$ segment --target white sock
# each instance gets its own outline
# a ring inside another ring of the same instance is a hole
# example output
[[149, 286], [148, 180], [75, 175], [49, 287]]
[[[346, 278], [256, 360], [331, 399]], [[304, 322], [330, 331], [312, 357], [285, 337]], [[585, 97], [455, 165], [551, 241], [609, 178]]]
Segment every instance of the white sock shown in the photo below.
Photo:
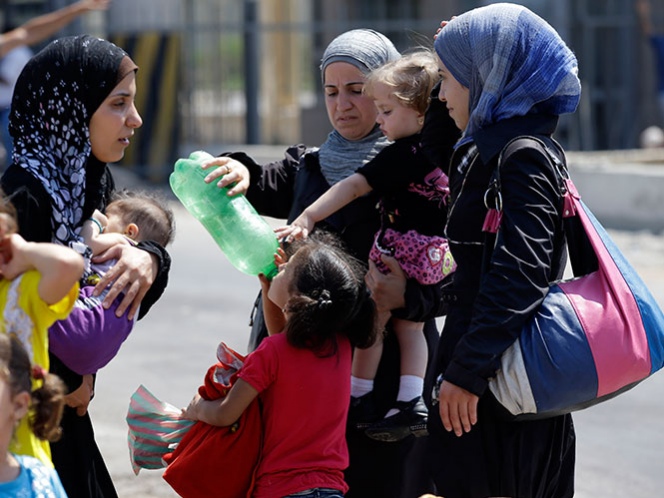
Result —
[[363, 379], [355, 376], [351, 376], [351, 396], [357, 398], [358, 398], [372, 391], [374, 386], [374, 381], [371, 379]]
[[400, 378], [399, 391], [398, 389], [397, 401], [410, 401], [413, 399], [422, 395], [424, 379], [421, 377], [413, 375], [402, 375]]
[[[402, 401], [407, 402], [413, 400], [413, 399], [422, 395], [424, 379], [422, 377], [411, 375], [402, 375], [400, 378], [400, 383], [397, 397], [397, 401]], [[391, 408], [384, 417], [386, 418], [399, 413], [399, 409]]]

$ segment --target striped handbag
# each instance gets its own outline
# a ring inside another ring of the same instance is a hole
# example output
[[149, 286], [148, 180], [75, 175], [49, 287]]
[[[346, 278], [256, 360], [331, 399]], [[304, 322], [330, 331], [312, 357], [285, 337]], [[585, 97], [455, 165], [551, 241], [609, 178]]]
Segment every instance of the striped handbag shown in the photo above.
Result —
[[[552, 284], [548, 293], [532, 317], [528, 320], [515, 343], [502, 355], [500, 368], [489, 384], [490, 392], [514, 419], [544, 418], [585, 408], [611, 398], [631, 388], [664, 366], [664, 315], [653, 296], [598, 221], [582, 201], [567, 173], [566, 166], [543, 142], [534, 137], [517, 137], [503, 149], [487, 198], [499, 198], [499, 168], [505, 158], [520, 147], [534, 147], [547, 156], [558, 173], [564, 200], [564, 221], [570, 259], [575, 278]], [[490, 209], [483, 228], [490, 234], [496, 234], [500, 226], [500, 204], [496, 203], [496, 209]]]

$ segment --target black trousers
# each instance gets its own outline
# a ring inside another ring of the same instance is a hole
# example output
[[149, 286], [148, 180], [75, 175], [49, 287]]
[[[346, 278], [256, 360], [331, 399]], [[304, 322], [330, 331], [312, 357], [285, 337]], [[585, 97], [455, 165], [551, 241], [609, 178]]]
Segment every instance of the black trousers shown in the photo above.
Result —
[[572, 416], [568, 415], [534, 421], [514, 422], [497, 415], [496, 402], [487, 394], [481, 398], [478, 407], [478, 421], [470, 432], [458, 437], [444, 430], [436, 407], [429, 415], [429, 432], [426, 458], [439, 495], [449, 498], [484, 498], [488, 496], [497, 496], [515, 498], [572, 498], [574, 494], [575, 438]]

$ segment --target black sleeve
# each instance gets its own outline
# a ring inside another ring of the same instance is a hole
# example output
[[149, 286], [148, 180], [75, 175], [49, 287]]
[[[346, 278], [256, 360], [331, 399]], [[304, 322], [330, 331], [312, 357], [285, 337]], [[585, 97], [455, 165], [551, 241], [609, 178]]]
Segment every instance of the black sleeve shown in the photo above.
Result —
[[242, 152], [223, 154], [240, 162], [248, 168], [250, 175], [250, 185], [246, 195], [247, 199], [261, 215], [284, 219], [288, 217], [291, 208], [293, 204], [295, 177], [300, 165], [300, 161], [306, 150], [305, 145], [295, 145], [287, 149], [282, 160], [261, 165], [246, 154]]
[[402, 139], [390, 145], [382, 150], [369, 162], [357, 169], [357, 173], [363, 175], [372, 189], [383, 196], [403, 191], [415, 180], [421, 177], [431, 169], [431, 165], [421, 159], [418, 155], [418, 150], [413, 150], [408, 140]]
[[421, 135], [421, 147], [423, 152], [431, 163], [449, 175], [449, 164], [453, 151], [454, 146], [461, 136], [461, 133], [450, 116], [445, 103], [441, 102], [438, 97], [440, 82], [432, 90], [430, 103], [425, 115], [425, 119]]
[[149, 289], [140, 305], [138, 317], [139, 320], [143, 318], [155, 302], [160, 298], [168, 284], [168, 279], [171, 263], [171, 259], [169, 253], [160, 245], [153, 241], [142, 241], [136, 246], [156, 256], [158, 260], [158, 272], [156, 277]]

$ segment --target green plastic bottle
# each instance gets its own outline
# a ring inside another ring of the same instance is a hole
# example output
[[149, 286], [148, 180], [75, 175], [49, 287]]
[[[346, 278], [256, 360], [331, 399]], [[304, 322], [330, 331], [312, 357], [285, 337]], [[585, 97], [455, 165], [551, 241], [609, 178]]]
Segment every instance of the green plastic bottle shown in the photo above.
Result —
[[270, 279], [278, 272], [274, 260], [274, 255], [279, 245], [274, 231], [256, 211], [243, 195], [227, 196], [227, 188], [218, 188], [217, 182], [205, 183], [204, 179], [211, 171], [200, 168], [201, 163], [213, 157], [204, 151], [195, 151], [187, 158], [178, 159], [169, 180], [171, 189], [189, 212], [202, 223], [231, 263], [239, 270], [250, 275], [264, 274]]

